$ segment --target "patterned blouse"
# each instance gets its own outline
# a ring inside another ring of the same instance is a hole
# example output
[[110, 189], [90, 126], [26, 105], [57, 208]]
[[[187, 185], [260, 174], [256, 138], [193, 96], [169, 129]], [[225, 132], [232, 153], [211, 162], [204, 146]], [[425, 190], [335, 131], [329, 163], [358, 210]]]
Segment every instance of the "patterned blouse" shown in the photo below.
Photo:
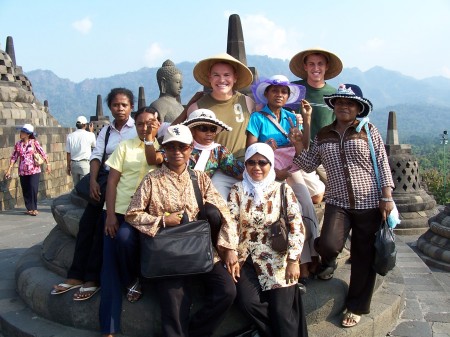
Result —
[[[234, 177], [236, 177], [242, 174], [244, 170], [244, 164], [241, 162], [236, 160], [233, 154], [229, 152], [227, 148], [223, 146], [215, 147], [211, 152], [210, 157], [207, 163], [204, 171], [208, 174], [209, 177], [212, 177], [216, 170], [220, 169], [225, 174]], [[189, 166], [193, 169], [199, 158], [202, 151], [198, 149], [194, 148], [190, 157]]]
[[[238, 257], [241, 267], [249, 255], [251, 255], [258, 277], [260, 285], [264, 291], [293, 285], [287, 284], [285, 274], [287, 263], [287, 258], [299, 260], [305, 237], [305, 231], [297, 200], [291, 187], [285, 184], [287, 201], [287, 210], [290, 226], [288, 251], [284, 253], [278, 253], [271, 248], [270, 232], [271, 224], [280, 218], [281, 198], [280, 183], [275, 181], [270, 185], [265, 193], [265, 201], [259, 206], [253, 205], [253, 196], [244, 193], [242, 181], [237, 183], [231, 188], [228, 204], [235, 225], [234, 232], [239, 236]], [[222, 241], [222, 230], [219, 235], [218, 245], [225, 246]]]
[[[179, 175], [171, 170], [166, 165], [162, 165], [161, 167], [147, 174], [144, 178], [133, 197], [126, 213], [125, 220], [144, 234], [155, 236], [160, 226], [159, 224], [164, 213], [167, 212], [171, 213], [182, 210], [186, 212], [190, 221], [196, 220], [199, 210], [192, 183], [188, 170], [186, 170]], [[222, 216], [222, 225], [221, 230], [224, 234], [222, 239], [226, 242], [225, 245], [234, 248], [237, 246], [237, 237], [229, 237], [231, 218], [230, 213], [226, 203], [222, 197], [212, 184], [210, 179], [206, 173], [194, 170], [197, 176], [200, 190], [203, 196], [204, 202], [208, 202], [216, 206], [219, 210]]]
[[[306, 172], [311, 172], [322, 163], [327, 173], [326, 203], [344, 208], [357, 209], [363, 209], [378, 208], [381, 194], [377, 186], [376, 178], [369, 148], [367, 135], [364, 128], [359, 132], [355, 131], [360, 121], [356, 120], [353, 125], [349, 126], [342, 136], [335, 130], [335, 122], [321, 129], [316, 136], [308, 151], [304, 151], [292, 161]], [[386, 152], [380, 133], [373, 124], [368, 124], [375, 151], [379, 171], [381, 187], [394, 186]]]
[[23, 176], [36, 174], [41, 172], [41, 167], [35, 164], [34, 160], [33, 155], [35, 151], [39, 153], [43, 157], [46, 162], [47, 160], [47, 156], [45, 152], [39, 143], [36, 139], [30, 139], [26, 144], [21, 140], [16, 143], [12, 154], [10, 159], [10, 163], [13, 164], [19, 159], [19, 163], [18, 172], [19, 176]]

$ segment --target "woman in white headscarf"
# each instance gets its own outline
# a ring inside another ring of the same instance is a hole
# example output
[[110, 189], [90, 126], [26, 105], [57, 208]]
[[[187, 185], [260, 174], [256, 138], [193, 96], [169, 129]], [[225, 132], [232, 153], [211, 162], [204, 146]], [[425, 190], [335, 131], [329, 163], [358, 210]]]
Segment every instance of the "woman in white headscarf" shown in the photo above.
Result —
[[[243, 181], [237, 183], [231, 188], [228, 204], [231, 214], [235, 221], [236, 226], [234, 233], [238, 239], [237, 251], [226, 243], [230, 241], [230, 232], [220, 231], [218, 245], [225, 265], [235, 281], [238, 293], [237, 298], [242, 309], [252, 320], [262, 336], [308, 336], [306, 322], [297, 281], [300, 275], [299, 262], [304, 240], [304, 228], [296, 197], [290, 186], [275, 181], [274, 160], [274, 154], [272, 148], [264, 143], [255, 143], [248, 147], [245, 154], [245, 170], [243, 174]], [[272, 248], [270, 236], [272, 223], [278, 220], [281, 214], [281, 188], [284, 188], [287, 201], [286, 205], [289, 230], [288, 237], [288, 249], [284, 252], [277, 252]]]

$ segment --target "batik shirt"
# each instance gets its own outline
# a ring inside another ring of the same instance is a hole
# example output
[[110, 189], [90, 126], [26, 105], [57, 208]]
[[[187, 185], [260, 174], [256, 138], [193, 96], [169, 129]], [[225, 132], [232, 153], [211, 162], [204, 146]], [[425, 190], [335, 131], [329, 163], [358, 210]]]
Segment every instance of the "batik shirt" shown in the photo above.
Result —
[[[244, 164], [241, 162], [236, 160], [233, 154], [229, 152], [227, 148], [223, 146], [219, 146], [211, 150], [210, 157], [207, 163], [204, 171], [208, 174], [209, 177], [212, 177], [215, 172], [219, 169], [225, 174], [233, 177], [237, 177], [243, 173], [244, 169]], [[190, 157], [189, 166], [193, 169], [199, 158], [202, 151], [198, 149], [194, 148]]]
[[[270, 233], [272, 223], [279, 219], [281, 207], [281, 198], [280, 183], [276, 181], [269, 185], [264, 195], [264, 200], [260, 206], [255, 206], [253, 202], [253, 196], [245, 193], [242, 182], [238, 182], [231, 188], [228, 205], [235, 226], [233, 235], [237, 235], [240, 239], [237, 251], [241, 267], [249, 255], [251, 255], [262, 290], [269, 290], [293, 285], [286, 283], [286, 274], [287, 259], [299, 260], [303, 246], [305, 231], [297, 200], [291, 187], [285, 184], [285, 192], [287, 199], [287, 212], [290, 228], [288, 236], [289, 244], [287, 252], [281, 253], [274, 251], [271, 246]], [[218, 245], [225, 246], [222, 240], [222, 230], [219, 235]]]
[[[308, 151], [304, 151], [292, 161], [305, 172], [313, 172], [321, 163], [327, 172], [327, 181], [325, 195], [325, 202], [338, 207], [353, 209], [363, 209], [378, 208], [381, 192], [378, 188], [366, 132], [364, 128], [359, 132], [355, 131], [360, 121], [356, 120], [353, 124], [346, 129], [342, 136], [335, 129], [336, 122], [321, 129], [314, 139]], [[381, 187], [394, 187], [392, 176], [385, 148], [380, 133], [374, 125], [369, 123], [369, 127], [377, 161], [380, 178]]]
[[36, 139], [30, 139], [26, 144], [22, 141], [18, 141], [15, 145], [12, 155], [10, 159], [10, 163], [13, 164], [19, 159], [19, 165], [18, 172], [19, 176], [23, 176], [36, 174], [41, 172], [41, 166], [35, 164], [33, 155], [35, 151], [39, 153], [43, 157], [46, 162], [48, 157], [39, 143]]

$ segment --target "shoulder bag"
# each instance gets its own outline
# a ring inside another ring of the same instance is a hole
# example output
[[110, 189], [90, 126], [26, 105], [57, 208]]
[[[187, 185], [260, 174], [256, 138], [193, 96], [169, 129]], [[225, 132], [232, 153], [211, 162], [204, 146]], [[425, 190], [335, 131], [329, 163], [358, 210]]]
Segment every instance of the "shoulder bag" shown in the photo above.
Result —
[[[144, 278], [153, 278], [175, 276], [182, 276], [196, 274], [206, 273], [212, 270], [213, 266], [213, 247], [211, 239], [211, 231], [210, 226], [207, 220], [198, 220], [172, 227], [160, 228], [154, 237], [140, 233], [141, 257], [141, 273]], [[189, 168], [190, 174], [200, 212], [198, 219], [206, 219], [205, 214], [203, 200], [195, 173]]]
[[[383, 221], [379, 229], [375, 234], [375, 256], [373, 268], [378, 275], [384, 276], [395, 267], [396, 261], [396, 254], [397, 252], [395, 244], [395, 235], [392, 227], [388, 225], [388, 221]], [[368, 119], [360, 121], [364, 124], [364, 126], [368, 139], [369, 147], [373, 164], [378, 187], [381, 194], [381, 185], [376, 157], [374, 148], [368, 124]], [[394, 208], [396, 212], [396, 207], [394, 202]], [[361, 125], [357, 131], [361, 129]]]
[[32, 143], [33, 151], [33, 159], [36, 166], [39, 166], [43, 164], [44, 162], [44, 160], [42, 156], [39, 152], [36, 151], [35, 143], [33, 139]]
[[111, 130], [111, 126], [108, 126], [105, 137], [105, 144], [101, 164], [97, 177], [97, 181], [100, 186], [101, 195], [99, 201], [95, 200], [90, 197], [90, 172], [86, 175], [76, 184], [75, 189], [78, 195], [85, 200], [92, 204], [92, 205], [102, 207], [105, 201], [107, 180], [108, 180], [109, 170], [105, 170], [106, 153], [106, 149], [108, 142]]
[[[295, 146], [285, 146], [283, 147], [279, 147], [274, 150], [274, 161], [275, 161], [274, 165], [276, 169], [281, 170], [286, 168], [290, 166], [289, 172], [293, 173], [299, 170], [299, 167], [293, 163], [293, 159], [295, 155]], [[258, 111], [263, 115], [270, 120], [285, 137], [289, 139], [288, 133], [287, 133], [273, 116], [263, 111]]]
[[288, 247], [288, 242], [289, 224], [287, 214], [287, 209], [286, 211], [287, 204], [285, 192], [285, 183], [280, 184], [281, 200], [280, 214], [279, 219], [273, 223], [272, 222], [271, 229], [271, 234], [270, 236], [272, 249], [277, 252], [285, 252]]

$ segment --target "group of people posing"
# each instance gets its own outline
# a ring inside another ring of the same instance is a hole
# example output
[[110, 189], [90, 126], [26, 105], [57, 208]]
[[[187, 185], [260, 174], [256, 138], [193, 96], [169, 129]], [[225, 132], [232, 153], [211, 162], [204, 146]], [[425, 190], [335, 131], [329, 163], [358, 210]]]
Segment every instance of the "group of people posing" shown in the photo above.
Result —
[[[324, 81], [341, 73], [342, 63], [335, 54], [320, 49], [309, 49], [296, 54], [290, 62], [290, 70], [302, 80], [291, 82], [281, 74], [254, 83], [251, 70], [229, 54], [220, 54], [200, 61], [193, 70], [195, 79], [210, 91], [196, 94], [182, 111], [176, 114], [160, 113], [158, 104], [139, 109], [133, 119], [134, 97], [130, 90], [121, 87], [111, 90], [106, 100], [115, 120], [99, 132], [89, 163], [91, 198], [99, 200], [101, 195], [97, 175], [103, 165], [109, 169], [105, 206], [88, 204], [80, 221], [73, 262], [65, 281], [54, 286], [51, 293], [57, 296], [75, 288], [74, 301], [87, 300], [100, 290], [100, 323], [103, 336], [119, 334], [123, 292], [129, 302], [138, 302], [143, 292], [140, 274], [139, 235], [155, 236], [162, 227], [178, 226], [197, 219], [200, 211], [191, 178], [192, 172], [197, 179], [211, 231], [215, 253], [213, 270], [198, 277], [204, 284], [206, 296], [203, 307], [191, 315], [190, 276], [159, 278], [151, 281], [151, 289], [160, 300], [162, 332], [164, 336], [212, 336], [235, 300], [250, 319], [261, 336], [309, 336], [301, 298], [311, 278], [332, 279], [337, 260], [351, 229], [351, 276], [342, 326], [351, 327], [358, 324], [362, 314], [368, 314], [376, 276], [372, 269], [375, 233], [392, 209], [392, 178], [382, 138], [374, 125], [369, 124], [381, 179], [381, 190], [377, 185], [365, 128], [358, 127], [372, 110], [372, 105], [356, 84], [344, 84], [335, 89]], [[282, 194], [287, 200], [288, 248], [285, 252], [274, 251], [270, 240], [270, 225], [282, 216]], [[161, 76], [164, 102], [179, 94], [181, 75], [171, 70], [169, 76]], [[313, 204], [323, 200], [326, 205], [321, 233]], [[251, 86], [254, 99], [237, 91]], [[104, 150], [108, 159], [102, 164]], [[167, 70], [175, 65], [166, 62]]]

